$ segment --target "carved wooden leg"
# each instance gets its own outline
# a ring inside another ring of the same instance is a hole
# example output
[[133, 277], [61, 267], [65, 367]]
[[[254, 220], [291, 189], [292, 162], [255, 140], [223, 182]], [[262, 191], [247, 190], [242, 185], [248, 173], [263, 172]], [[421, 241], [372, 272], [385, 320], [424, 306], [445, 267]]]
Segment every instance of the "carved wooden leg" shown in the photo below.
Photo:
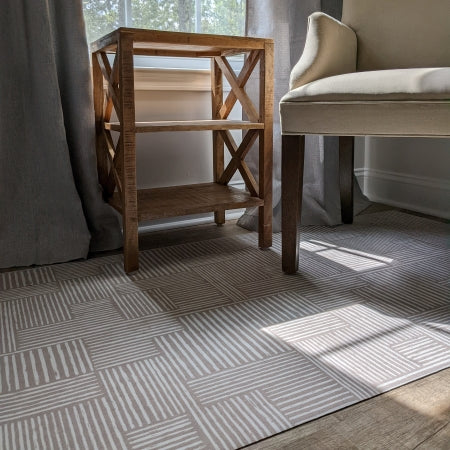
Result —
[[353, 221], [353, 185], [354, 163], [354, 136], [339, 136], [339, 176], [340, 190], [341, 212], [341, 217], [344, 224], [351, 224]]
[[285, 273], [292, 274], [298, 270], [299, 248], [299, 234], [298, 227], [300, 223], [303, 183], [304, 152], [305, 142], [305, 136], [301, 135], [282, 135], [282, 202], [282, 268]]

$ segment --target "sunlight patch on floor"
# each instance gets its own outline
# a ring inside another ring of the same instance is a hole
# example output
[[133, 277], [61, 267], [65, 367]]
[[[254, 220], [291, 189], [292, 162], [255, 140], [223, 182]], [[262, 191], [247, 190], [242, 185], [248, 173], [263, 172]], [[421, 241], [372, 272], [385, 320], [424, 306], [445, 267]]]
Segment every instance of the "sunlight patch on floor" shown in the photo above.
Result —
[[325, 258], [358, 272], [379, 268], [387, 266], [393, 262], [393, 259], [386, 257], [339, 246], [325, 242], [316, 240], [312, 240], [308, 241], [302, 241], [300, 244], [300, 248], [306, 251], [313, 252]]
[[415, 361], [413, 357], [405, 352], [405, 342], [410, 342], [414, 327], [408, 320], [383, 314], [364, 304], [354, 304], [341, 308], [311, 315], [265, 327], [262, 331], [286, 343], [319, 366], [338, 374], [346, 383], [350, 383], [357, 390], [382, 392], [392, 379], [406, 377], [413, 371], [420, 369], [420, 364]]

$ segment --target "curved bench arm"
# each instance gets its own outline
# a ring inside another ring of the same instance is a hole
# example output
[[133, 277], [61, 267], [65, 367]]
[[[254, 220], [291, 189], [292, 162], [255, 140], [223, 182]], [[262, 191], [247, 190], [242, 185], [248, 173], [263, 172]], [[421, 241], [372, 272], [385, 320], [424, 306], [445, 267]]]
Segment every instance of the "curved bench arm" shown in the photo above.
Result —
[[290, 77], [290, 90], [291, 90], [316, 80], [327, 77], [356, 71], [357, 49], [357, 40], [355, 32], [346, 25], [331, 17], [321, 12], [316, 12], [309, 16], [308, 21], [308, 28], [304, 50], [302, 56], [293, 68]]

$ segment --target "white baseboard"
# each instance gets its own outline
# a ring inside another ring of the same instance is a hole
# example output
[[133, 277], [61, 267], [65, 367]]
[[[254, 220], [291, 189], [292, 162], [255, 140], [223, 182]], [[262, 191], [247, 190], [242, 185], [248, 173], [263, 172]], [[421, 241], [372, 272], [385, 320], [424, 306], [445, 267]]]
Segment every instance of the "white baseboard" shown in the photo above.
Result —
[[407, 209], [447, 219], [450, 219], [450, 181], [401, 173], [363, 168], [355, 170], [355, 174], [365, 195], [372, 201], [388, 205]]

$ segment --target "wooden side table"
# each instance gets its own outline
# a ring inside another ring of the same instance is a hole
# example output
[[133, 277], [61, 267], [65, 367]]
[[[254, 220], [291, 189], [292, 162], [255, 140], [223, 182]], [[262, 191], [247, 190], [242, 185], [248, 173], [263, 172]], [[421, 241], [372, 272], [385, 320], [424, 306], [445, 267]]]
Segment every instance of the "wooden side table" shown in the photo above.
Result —
[[[225, 210], [259, 206], [259, 247], [264, 248], [272, 246], [272, 168], [273, 72], [273, 41], [268, 39], [171, 32], [125, 28], [119, 28], [92, 44], [92, 55], [98, 172], [105, 199], [123, 215], [124, 252], [124, 271], [129, 273], [138, 269], [138, 221], [214, 211], [216, 224], [222, 224], [225, 220]], [[212, 116], [210, 120], [135, 122], [135, 111], [133, 55], [172, 56], [206, 58], [211, 59], [211, 84]], [[190, 131], [195, 130], [212, 130], [213, 183], [140, 190], [136, 188], [136, 160], [135, 133], [170, 131]], [[257, 138], [259, 142], [259, 173], [257, 182], [243, 159]], [[256, 67], [259, 67], [259, 105], [255, 106], [243, 88]], [[246, 53], [246, 58], [240, 74], [236, 76], [227, 59], [230, 55]], [[249, 121], [227, 120], [236, 101], [240, 102]], [[228, 186], [229, 181], [238, 169], [248, 190], [243, 191]], [[237, 144], [229, 130], [247, 130], [241, 143]], [[223, 93], [223, 76], [228, 82], [232, 89], [225, 100]], [[224, 149], [226, 145], [232, 157], [226, 168], [224, 162]], [[119, 122], [110, 122], [114, 109]], [[110, 64], [107, 54], [114, 54], [114, 62]], [[116, 144], [112, 132], [120, 133]]]

